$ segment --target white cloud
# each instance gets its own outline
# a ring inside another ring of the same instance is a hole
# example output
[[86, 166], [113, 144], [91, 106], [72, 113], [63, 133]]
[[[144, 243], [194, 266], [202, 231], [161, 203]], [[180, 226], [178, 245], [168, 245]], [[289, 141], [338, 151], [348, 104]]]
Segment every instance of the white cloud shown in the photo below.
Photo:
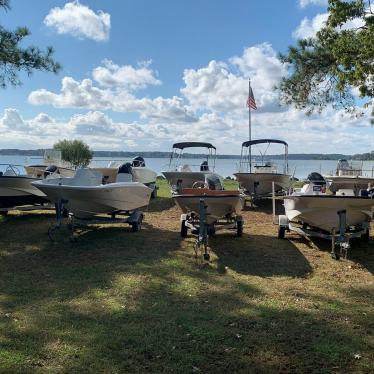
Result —
[[0, 120], [1, 127], [8, 130], [13, 130], [18, 131], [27, 130], [29, 127], [24, 121], [20, 114], [19, 114], [18, 110], [12, 108], [8, 108], [4, 110], [4, 112], [3, 116]]
[[102, 89], [95, 87], [90, 79], [85, 79], [80, 82], [70, 77], [64, 77], [62, 81], [61, 93], [57, 94], [44, 89], [37, 90], [30, 93], [28, 100], [31, 104], [38, 105], [51, 105], [58, 108], [76, 108], [96, 110], [105, 110], [109, 109], [119, 112], [139, 112], [142, 118], [158, 119], [163, 121], [188, 122], [194, 121], [194, 117], [183, 104], [182, 100], [177, 97], [167, 98], [157, 97], [153, 99], [147, 98], [138, 99], [123, 89], [115, 92], [108, 89]]
[[324, 27], [326, 22], [328, 18], [328, 13], [324, 13], [322, 14], [318, 14], [312, 19], [305, 17], [297, 28], [292, 34], [294, 38], [299, 39], [303, 39], [307, 38], [314, 37], [318, 31]]
[[149, 68], [151, 61], [140, 63], [139, 67], [135, 68], [130, 65], [126, 65], [120, 66], [114, 63], [110, 60], [104, 60], [103, 65], [94, 69], [92, 74], [94, 79], [103, 86], [114, 87], [122, 87], [129, 90], [134, 90], [144, 88], [148, 85], [158, 85], [162, 83], [155, 76], [155, 72]]
[[[277, 95], [274, 90], [274, 87], [286, 72], [286, 68], [277, 57], [275, 52], [271, 45], [267, 43], [263, 43], [252, 47], [246, 48], [241, 56], [236, 56], [230, 59], [228, 64], [223, 62], [211, 61], [206, 67], [195, 70], [191, 69], [185, 70], [184, 77], [185, 87], [180, 90], [186, 98], [193, 109], [207, 109], [218, 112], [224, 112], [236, 110], [243, 111], [248, 93], [248, 77], [250, 77], [256, 100], [258, 107], [262, 110], [275, 110], [277, 99]], [[239, 69], [239, 74], [236, 70]]]
[[76, 134], [85, 135], [106, 135], [115, 133], [115, 129], [113, 125], [113, 121], [109, 117], [103, 113], [98, 111], [91, 111], [85, 114], [76, 114], [70, 119], [69, 123], [74, 129]]
[[311, 5], [323, 6], [327, 6], [328, 2], [328, 0], [298, 0], [299, 4], [299, 6], [303, 8], [308, 6]]
[[111, 25], [110, 20], [110, 14], [104, 12], [100, 10], [96, 13], [86, 5], [80, 4], [78, 0], [64, 4], [63, 8], [58, 7], [52, 8], [44, 20], [45, 25], [56, 30], [60, 34], [69, 34], [81, 39], [87, 38], [97, 41], [105, 41], [109, 39], [109, 34]]
[[[311, 19], [305, 17], [297, 28], [293, 33], [292, 36], [297, 39], [303, 39], [307, 38], [314, 37], [318, 31], [322, 29], [325, 25], [328, 18], [328, 13], [317, 14], [317, 15]], [[364, 25], [364, 21], [360, 18], [355, 18], [350, 20], [340, 27], [338, 30], [345, 30], [356, 29]]]

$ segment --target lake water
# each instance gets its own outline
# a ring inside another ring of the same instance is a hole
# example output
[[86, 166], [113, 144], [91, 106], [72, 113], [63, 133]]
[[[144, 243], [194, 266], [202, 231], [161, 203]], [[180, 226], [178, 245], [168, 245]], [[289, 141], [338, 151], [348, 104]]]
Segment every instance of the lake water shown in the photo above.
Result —
[[[329, 174], [335, 170], [337, 163], [335, 160], [289, 160], [289, 168], [290, 174], [294, 174], [299, 179], [305, 178], [310, 172], [319, 172], [323, 174]], [[225, 177], [230, 176], [238, 170], [239, 159], [217, 159], [215, 171], [219, 174]], [[22, 165], [30, 163], [34, 164], [42, 161], [42, 157], [8, 156], [0, 155], [0, 164], [11, 164]], [[149, 158], [144, 161], [146, 161], [146, 165], [155, 171], [159, 174], [163, 171], [167, 170], [169, 159], [165, 158]], [[117, 161], [128, 161], [128, 159], [120, 158], [93, 158], [93, 166], [106, 166], [110, 160]], [[374, 166], [374, 161], [363, 161], [363, 169], [367, 170], [366, 175], [371, 175], [371, 172]], [[186, 163], [193, 165], [200, 165], [202, 159], [186, 159]], [[282, 169], [283, 163], [279, 160], [273, 161]], [[4, 171], [6, 166], [0, 165], [0, 171]]]

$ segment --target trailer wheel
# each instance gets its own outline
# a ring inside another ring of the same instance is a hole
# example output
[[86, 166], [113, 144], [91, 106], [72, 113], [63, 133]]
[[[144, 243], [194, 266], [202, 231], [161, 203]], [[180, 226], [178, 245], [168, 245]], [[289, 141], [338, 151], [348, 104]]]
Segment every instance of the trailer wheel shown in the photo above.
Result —
[[154, 199], [157, 197], [157, 188], [155, 185], [151, 194], [151, 198]]
[[186, 220], [183, 220], [182, 219], [181, 224], [180, 234], [182, 238], [186, 238], [188, 234], [188, 227], [186, 225]]
[[7, 216], [8, 212], [7, 210], [3, 211], [0, 211], [0, 216], [4, 216], [3, 217]]
[[278, 238], [281, 239], [285, 239], [285, 234], [286, 228], [283, 226], [279, 226], [278, 231]]
[[243, 221], [241, 220], [239, 221], [237, 221], [236, 226], [237, 233], [237, 237], [242, 237], [243, 233]]
[[141, 230], [143, 216], [141, 215], [138, 220], [132, 223], [131, 224], [132, 228], [132, 232], [137, 232]]
[[363, 235], [362, 234], [362, 238], [361, 236], [363, 242], [368, 243], [370, 239], [370, 232], [368, 228]]
[[338, 261], [339, 259], [340, 261], [340, 255], [338, 253], [334, 252], [333, 253], [332, 251], [331, 256], [333, 259]]

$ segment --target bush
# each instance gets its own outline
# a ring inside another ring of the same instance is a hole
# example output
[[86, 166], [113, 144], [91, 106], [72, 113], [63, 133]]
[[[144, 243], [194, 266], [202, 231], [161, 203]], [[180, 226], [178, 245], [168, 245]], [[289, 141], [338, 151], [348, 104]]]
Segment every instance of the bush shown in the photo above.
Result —
[[64, 139], [66, 140], [61, 140], [54, 144], [53, 148], [61, 151], [61, 156], [64, 161], [68, 162], [76, 168], [88, 166], [93, 156], [93, 152], [92, 152], [87, 144], [80, 140], [68, 140]]

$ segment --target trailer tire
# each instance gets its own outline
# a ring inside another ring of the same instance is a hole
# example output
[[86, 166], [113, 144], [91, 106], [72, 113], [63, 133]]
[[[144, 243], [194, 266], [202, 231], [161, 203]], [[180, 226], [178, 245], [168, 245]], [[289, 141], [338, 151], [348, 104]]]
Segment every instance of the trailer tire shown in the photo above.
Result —
[[281, 239], [285, 239], [285, 234], [286, 228], [283, 226], [279, 226], [278, 231], [278, 238]]
[[157, 197], [157, 188], [155, 185], [151, 194], [151, 198], [154, 199]]
[[236, 227], [236, 231], [237, 231], [236, 233], [237, 237], [242, 237], [243, 233], [243, 222], [244, 221], [240, 220], [238, 222], [237, 220]]
[[362, 241], [365, 243], [369, 243], [370, 237], [370, 232], [368, 228], [362, 236]]
[[0, 216], [3, 216], [4, 217], [8, 215], [8, 211], [6, 210], [4, 211], [0, 211]]
[[186, 225], [186, 220], [182, 220], [181, 223], [180, 234], [182, 238], [186, 238], [188, 234], [188, 227]]

